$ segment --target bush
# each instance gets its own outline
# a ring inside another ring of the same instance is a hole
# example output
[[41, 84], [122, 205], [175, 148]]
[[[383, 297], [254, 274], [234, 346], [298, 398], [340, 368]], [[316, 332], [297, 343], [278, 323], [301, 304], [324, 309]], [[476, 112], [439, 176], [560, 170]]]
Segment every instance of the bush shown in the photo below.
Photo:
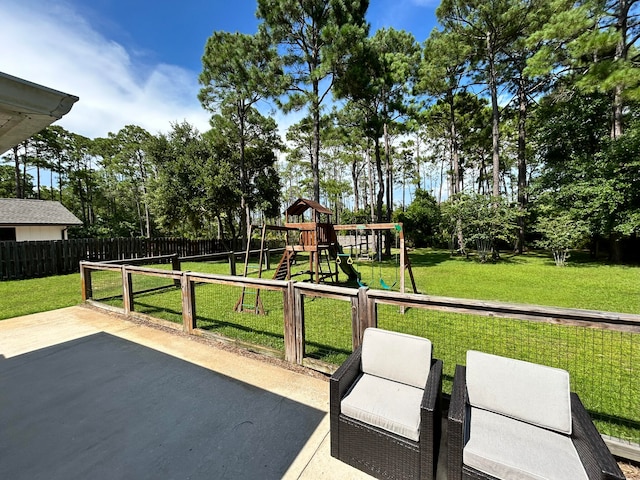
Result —
[[510, 204], [503, 198], [477, 194], [464, 194], [456, 194], [443, 205], [443, 225], [452, 238], [457, 239], [459, 252], [466, 256], [468, 243], [476, 245], [479, 259], [483, 263], [487, 261], [490, 254], [493, 259], [500, 258], [496, 242], [501, 241], [513, 244], [517, 237], [519, 212], [516, 206]]
[[548, 213], [544, 216], [539, 217], [535, 228], [537, 232], [541, 234], [542, 239], [535, 242], [536, 247], [547, 249], [551, 251], [557, 266], [565, 266], [569, 257], [569, 251], [574, 248], [578, 247], [580, 243], [585, 241], [589, 234], [588, 224], [581, 220], [576, 220], [568, 213], [560, 213], [558, 214]]
[[395, 221], [403, 223], [405, 234], [405, 238], [412, 243], [416, 247], [432, 247], [437, 245], [438, 241], [438, 228], [440, 224], [441, 218], [440, 208], [435, 199], [429, 192], [417, 188], [414, 199], [404, 212], [398, 212], [395, 216]]

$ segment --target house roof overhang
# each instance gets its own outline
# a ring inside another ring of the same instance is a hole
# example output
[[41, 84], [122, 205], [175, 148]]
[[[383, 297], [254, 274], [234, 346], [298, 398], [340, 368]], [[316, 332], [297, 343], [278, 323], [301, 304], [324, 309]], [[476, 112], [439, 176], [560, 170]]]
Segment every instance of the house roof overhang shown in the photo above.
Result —
[[55, 90], [0, 72], [0, 155], [38, 132], [62, 117], [70, 111], [74, 103], [78, 101], [78, 97]]

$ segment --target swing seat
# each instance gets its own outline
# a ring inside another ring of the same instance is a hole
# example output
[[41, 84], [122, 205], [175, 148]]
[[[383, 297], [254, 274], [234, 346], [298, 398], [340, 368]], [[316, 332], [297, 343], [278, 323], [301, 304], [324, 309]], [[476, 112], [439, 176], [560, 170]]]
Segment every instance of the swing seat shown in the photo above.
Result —
[[390, 286], [381, 278], [379, 280], [380, 285], [386, 290], [390, 290], [396, 286], [397, 281], [395, 282]]

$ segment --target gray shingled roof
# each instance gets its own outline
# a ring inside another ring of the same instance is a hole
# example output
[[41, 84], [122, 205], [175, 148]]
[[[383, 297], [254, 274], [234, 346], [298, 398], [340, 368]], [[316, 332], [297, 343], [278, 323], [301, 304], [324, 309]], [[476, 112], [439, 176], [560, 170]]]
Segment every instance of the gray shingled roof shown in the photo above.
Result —
[[26, 199], [4, 199], [0, 198], [0, 225], [80, 225], [83, 223], [60, 203], [56, 201], [50, 201]]

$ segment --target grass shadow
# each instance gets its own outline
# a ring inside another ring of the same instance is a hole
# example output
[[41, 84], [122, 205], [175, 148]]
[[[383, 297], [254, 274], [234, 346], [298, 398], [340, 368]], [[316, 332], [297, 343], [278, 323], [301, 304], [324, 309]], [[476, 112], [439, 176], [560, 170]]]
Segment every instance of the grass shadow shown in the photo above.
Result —
[[[241, 340], [249, 343], [253, 343], [257, 346], [265, 346], [282, 350], [284, 349], [284, 332], [280, 334], [265, 330], [225, 320], [215, 319], [202, 316], [198, 316], [196, 323], [199, 329], [206, 331], [218, 333], [228, 338]], [[244, 313], [239, 315], [254, 315], [256, 314]], [[261, 337], [263, 339], [270, 339], [270, 341], [260, 341]], [[232, 334], [237, 331], [237, 335]]]
[[434, 250], [417, 249], [408, 253], [411, 261], [412, 267], [420, 266], [431, 267], [450, 260], [454, 258], [448, 251], [438, 250]]

